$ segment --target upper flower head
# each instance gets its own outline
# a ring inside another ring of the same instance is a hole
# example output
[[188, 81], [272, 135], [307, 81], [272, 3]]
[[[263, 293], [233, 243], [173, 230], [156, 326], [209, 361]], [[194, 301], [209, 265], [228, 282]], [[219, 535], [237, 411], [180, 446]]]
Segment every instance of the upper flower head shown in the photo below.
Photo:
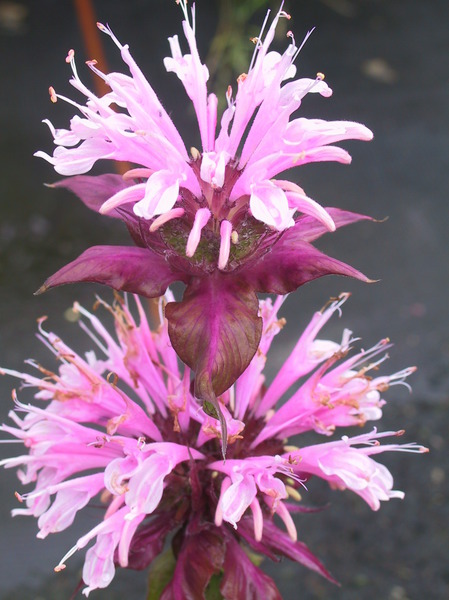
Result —
[[[294, 62], [300, 50], [289, 32], [290, 42], [282, 55], [270, 49], [279, 19], [289, 16], [281, 9], [268, 27], [268, 14], [257, 40], [248, 72], [238, 77], [236, 93], [230, 86], [226, 94], [227, 105], [217, 132], [217, 96], [207, 91], [208, 69], [201, 61], [196, 45], [194, 7], [190, 20], [186, 3], [181, 2], [184, 13], [183, 30], [190, 51], [183, 55], [177, 35], [169, 39], [172, 56], [164, 59], [166, 70], [176, 73], [194, 106], [203, 150], [192, 149], [189, 154], [174, 124], [134, 61], [127, 46], [120, 43], [109, 27], [99, 24], [100, 29], [113, 39], [130, 71], [130, 76], [116, 73], [103, 74], [93, 60], [87, 64], [112, 90], [99, 99], [87, 89], [78, 76], [73, 51], [67, 56], [73, 71], [72, 85], [87, 97], [86, 106], [69, 101], [80, 110], [82, 117], [73, 117], [69, 130], [54, 128], [49, 122], [57, 147], [52, 158], [41, 151], [36, 153], [54, 165], [57, 172], [63, 175], [76, 175], [88, 172], [98, 159], [123, 160], [140, 166], [124, 175], [129, 185], [106, 200], [99, 209], [104, 214], [120, 206], [129, 205], [136, 215], [148, 221], [153, 231], [173, 219], [182, 220], [191, 232], [195, 229], [196, 235], [185, 240], [187, 256], [194, 256], [201, 240], [215, 240], [221, 252], [210, 258], [223, 270], [238, 252], [239, 238], [249, 214], [266, 227], [279, 231], [293, 226], [296, 211], [314, 216], [330, 230], [336, 229], [331, 214], [306, 196], [299, 186], [272, 178], [288, 169], [309, 162], [331, 160], [348, 163], [350, 158], [346, 150], [329, 145], [347, 139], [371, 140], [372, 134], [364, 125], [345, 121], [329, 122], [316, 119], [291, 118], [307, 93], [318, 93], [326, 97], [332, 94], [321, 73], [314, 79], [299, 79], [283, 84], [295, 76]], [[232, 237], [237, 247], [231, 254], [229, 241]], [[53, 92], [53, 98], [67, 99]], [[114, 104], [124, 109], [117, 113]]]
[[[360, 272], [317, 251], [310, 243], [326, 232], [366, 217], [320, 206], [295, 183], [274, 177], [291, 168], [313, 161], [351, 162], [348, 152], [332, 144], [347, 139], [371, 140], [372, 133], [359, 123], [293, 117], [307, 93], [332, 94], [321, 73], [314, 78], [294, 79], [299, 49], [291, 32], [283, 55], [270, 50], [279, 19], [290, 17], [281, 8], [271, 21], [266, 17], [247, 72], [239, 76], [235, 90], [230, 85], [226, 93], [227, 104], [218, 127], [217, 97], [207, 91], [208, 69], [201, 61], [196, 44], [194, 7], [190, 16], [185, 1], [181, 1], [184, 34], [189, 50], [184, 54], [177, 35], [169, 39], [171, 56], [164, 59], [166, 69], [178, 75], [195, 110], [202, 148], [188, 151], [171, 119], [133, 59], [127, 45], [122, 45], [108, 26], [98, 25], [102, 31], [114, 40], [130, 73], [102, 73], [92, 60], [87, 64], [111, 89], [100, 98], [85, 87], [78, 75], [72, 50], [67, 57], [74, 73], [70, 83], [88, 99], [82, 105], [51, 91], [52, 100], [63, 99], [77, 108], [82, 115], [73, 117], [69, 129], [57, 129], [47, 120], [57, 146], [52, 157], [39, 151], [35, 154], [48, 160], [59, 174], [74, 176], [55, 185], [73, 190], [91, 209], [125, 221], [137, 248], [101, 246], [92, 248], [47, 280], [41, 290], [65, 283], [90, 280], [151, 297], [160, 296], [171, 282], [179, 280], [188, 285], [183, 302], [167, 306], [170, 337], [179, 356], [196, 372], [196, 395], [216, 404], [215, 397], [229, 387], [248, 365], [260, 341], [261, 329], [255, 292], [287, 293], [310, 280], [332, 273], [367, 279]], [[129, 162], [133, 167], [122, 177], [112, 174], [95, 177], [84, 176], [99, 159]], [[240, 355], [224, 345], [228, 344], [242, 349]]]
[[[319, 331], [346, 298], [345, 294], [314, 315], [286, 364], [268, 388], [264, 385], [263, 370], [271, 341], [286, 322], [276, 316], [283, 299], [260, 302], [263, 325], [261, 344], [249, 366], [233, 387], [219, 397], [227, 432], [219, 421], [204, 411], [191, 392], [189, 367], [180, 366], [169, 340], [165, 319], [156, 332], [150, 330], [142, 306], [136, 298], [137, 311], [119, 296], [112, 307], [100, 301], [96, 305], [113, 313], [116, 335], [111, 334], [99, 318], [75, 303], [74, 310], [81, 318], [80, 324], [97, 348], [80, 357], [56, 335], [39, 326], [41, 339], [55, 354], [60, 366], [56, 372], [29, 361], [38, 371], [37, 376], [5, 369], [0, 372], [20, 378], [24, 386], [37, 389], [35, 397], [41, 406], [25, 404], [15, 397], [15, 410], [10, 412], [11, 425], [0, 425], [0, 430], [24, 442], [26, 453], [0, 462], [4, 467], [18, 467], [21, 483], [35, 486], [27, 493], [15, 495], [24, 506], [13, 511], [14, 515], [32, 515], [38, 520], [39, 539], [70, 527], [79, 511], [92, 501], [105, 507], [100, 522], [80, 538], [55, 569], [61, 570], [69, 556], [88, 545], [83, 572], [86, 596], [95, 588], [106, 587], [114, 576], [116, 566], [144, 569], [160, 553], [170, 532], [176, 560], [172, 578], [161, 598], [202, 598], [213, 573], [221, 577], [221, 594], [226, 600], [281, 599], [274, 582], [252, 564], [242, 547], [247, 546], [270, 557], [287, 556], [331, 579], [325, 568], [298, 537], [291, 513], [312, 510], [291, 502], [307, 492], [304, 483], [315, 475], [329, 482], [332, 487], [352, 490], [377, 511], [381, 501], [403, 497], [403, 493], [393, 489], [393, 478], [388, 469], [374, 459], [374, 454], [394, 450], [425, 452], [425, 448], [411, 444], [379, 444], [384, 436], [398, 436], [404, 432], [368, 433], [298, 448], [288, 446], [287, 437], [311, 430], [328, 437], [340, 426], [358, 425], [381, 416], [384, 401], [382, 397], [389, 384], [402, 383], [413, 368], [390, 376], [369, 377], [368, 373], [380, 363], [371, 359], [386, 348], [385, 342], [350, 357], [351, 334], [345, 330], [340, 343], [318, 338]], [[220, 451], [220, 442], [227, 435], [228, 457], [224, 463]], [[275, 407], [289, 386], [295, 386], [283, 406]]]

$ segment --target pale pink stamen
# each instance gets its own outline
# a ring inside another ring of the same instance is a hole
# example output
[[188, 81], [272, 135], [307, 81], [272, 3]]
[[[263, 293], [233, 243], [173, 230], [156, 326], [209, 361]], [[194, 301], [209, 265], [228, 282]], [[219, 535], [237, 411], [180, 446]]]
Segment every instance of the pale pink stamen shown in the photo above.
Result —
[[232, 223], [227, 220], [222, 220], [220, 227], [220, 237], [221, 235], [220, 247], [218, 263], [218, 268], [221, 270], [225, 269], [229, 259], [231, 238], [232, 232]]
[[[223, 512], [222, 501], [218, 501], [215, 516], [215, 524], [218, 528], [223, 524]], [[226, 477], [223, 481], [221, 485], [221, 498], [224, 494], [232, 484], [230, 477]]]
[[250, 506], [253, 515], [254, 531], [254, 536], [256, 541], [261, 541], [263, 533], [263, 514], [261, 509], [260, 504], [257, 498], [254, 498]]
[[100, 208], [100, 214], [106, 214], [117, 207], [123, 204], [127, 203], [140, 201], [145, 195], [146, 183], [142, 183], [119, 191], [106, 201]]
[[184, 208], [178, 207], [172, 209], [167, 212], [162, 214], [156, 218], [153, 222], [150, 227], [150, 232], [155, 232], [156, 230], [167, 222], [175, 218], [178, 218], [183, 216], [185, 212]]
[[86, 65], [99, 77], [104, 81], [107, 82], [107, 75], [105, 74], [96, 67], [97, 63], [97, 60], [93, 59], [91, 60], [86, 61]]
[[208, 147], [209, 151], [214, 151], [215, 147], [215, 138], [217, 119], [217, 112], [218, 100], [216, 94], [209, 94], [208, 98], [207, 109], [208, 127], [207, 125], [208, 139]]
[[193, 226], [189, 235], [186, 247], [186, 256], [191, 257], [193, 256], [197, 248], [201, 238], [201, 232], [202, 230], [209, 220], [211, 216], [211, 211], [207, 208], [200, 208], [196, 213]]
[[134, 168], [136, 169], [131, 169], [126, 172], [122, 175], [123, 179], [126, 181], [139, 178], [149, 178], [152, 173], [155, 172], [150, 169], [144, 168]]
[[294, 522], [288, 510], [283, 502], [279, 501], [276, 507], [275, 511], [283, 521], [286, 527], [288, 533], [290, 537], [293, 541], [297, 541], [297, 530]]

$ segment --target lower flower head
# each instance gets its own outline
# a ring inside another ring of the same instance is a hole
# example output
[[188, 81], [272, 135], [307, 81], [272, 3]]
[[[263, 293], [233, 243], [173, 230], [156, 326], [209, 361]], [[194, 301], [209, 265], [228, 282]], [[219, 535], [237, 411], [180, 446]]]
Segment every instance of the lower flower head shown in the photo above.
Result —
[[[136, 311], [119, 295], [111, 307], [99, 299], [95, 307], [106, 309], [113, 317], [116, 335], [112, 335], [96, 315], [75, 304], [74, 310], [96, 349], [79, 356], [39, 322], [40, 338], [52, 349], [60, 365], [54, 372], [31, 361], [38, 375], [2, 369], [2, 373], [21, 378], [24, 387], [35, 388], [37, 404], [25, 404], [15, 398], [16, 409], [9, 414], [13, 424], [0, 426], [3, 432], [22, 441], [29, 452], [1, 462], [4, 467], [19, 467], [20, 482], [33, 485], [33, 490], [16, 496], [23, 505], [12, 513], [37, 517], [40, 538], [70, 527], [77, 513], [97, 497], [104, 506], [103, 518], [95, 527], [83, 535], [55, 569], [62, 570], [71, 554], [88, 546], [83, 570], [84, 594], [110, 584], [117, 566], [144, 569], [160, 554], [172, 533], [173, 572], [164, 594], [202, 596], [213, 574], [220, 576], [220, 589], [224, 599], [280, 597], [274, 582], [249, 560], [244, 547], [271, 557], [285, 555], [333, 580], [329, 573], [303, 542], [299, 542], [291, 512], [309, 510], [296, 502], [313, 475], [326, 480], [334, 487], [351, 489], [377, 511], [382, 501], [404, 495], [394, 490], [391, 473], [372, 456], [386, 450], [425, 452], [425, 448], [412, 444], [380, 444], [379, 439], [404, 432], [368, 433], [298, 448], [288, 446], [287, 437], [309, 430], [328, 437], [340, 426], [356, 425], [381, 416], [384, 392], [390, 384], [403, 383], [412, 369], [389, 376], [371, 378], [368, 373], [380, 363], [378, 356], [388, 344], [385, 340], [370, 350], [351, 355], [352, 335], [345, 330], [340, 343], [317, 339], [318, 332], [347, 298], [345, 294], [314, 315], [283, 368], [267, 388], [262, 373], [271, 342], [286, 322], [276, 316], [284, 298], [260, 302], [263, 329], [260, 348], [237, 383], [219, 397], [226, 425], [205, 412], [191, 392], [191, 369], [179, 363], [168, 337], [166, 321], [162, 320], [157, 331], [151, 331], [140, 301], [135, 297]], [[225, 463], [221, 456], [221, 441], [225, 434], [229, 448]], [[275, 410], [284, 391], [289, 390], [289, 399]]]

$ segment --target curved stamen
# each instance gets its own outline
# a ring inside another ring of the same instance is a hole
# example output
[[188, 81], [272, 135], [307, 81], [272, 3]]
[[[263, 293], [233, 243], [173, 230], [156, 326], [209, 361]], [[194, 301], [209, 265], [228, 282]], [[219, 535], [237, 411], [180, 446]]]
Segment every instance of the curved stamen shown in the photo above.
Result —
[[232, 224], [227, 220], [222, 220], [220, 227], [220, 237], [221, 235], [220, 247], [218, 263], [218, 268], [221, 270], [225, 269], [229, 259], [231, 238], [232, 232]]
[[175, 218], [178, 218], [183, 216], [185, 212], [184, 208], [178, 207], [170, 210], [162, 214], [156, 218], [153, 222], [150, 227], [150, 232], [154, 232], [167, 222]]
[[193, 256], [197, 248], [201, 238], [201, 232], [202, 230], [209, 220], [211, 216], [211, 211], [207, 208], [200, 208], [196, 213], [194, 223], [190, 233], [188, 239], [186, 247], [186, 254], [189, 258]]

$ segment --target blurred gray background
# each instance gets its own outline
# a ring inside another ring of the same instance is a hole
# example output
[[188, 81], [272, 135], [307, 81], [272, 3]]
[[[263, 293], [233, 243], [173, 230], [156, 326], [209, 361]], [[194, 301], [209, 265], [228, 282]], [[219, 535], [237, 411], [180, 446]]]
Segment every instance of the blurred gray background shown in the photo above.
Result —
[[[298, 73], [307, 77], [321, 70], [334, 91], [333, 98], [307, 97], [301, 114], [311, 117], [357, 120], [369, 126], [376, 134], [373, 143], [344, 143], [354, 157], [352, 166], [325, 164], [305, 166], [292, 175], [311, 197], [324, 204], [366, 213], [386, 222], [354, 225], [319, 241], [318, 247], [354, 265], [379, 282], [371, 285], [330, 277], [310, 284], [288, 298], [284, 306], [289, 325], [278, 337], [271, 358], [269, 373], [274, 374], [313, 312], [341, 291], [353, 292], [340, 319], [334, 319], [324, 332], [337, 341], [344, 326], [351, 328], [366, 348], [388, 335], [395, 344], [384, 374], [415, 364], [420, 368], [411, 379], [413, 394], [398, 386], [389, 390], [381, 430], [406, 428], [406, 440], [428, 445], [432, 453], [422, 456], [399, 454], [381, 457], [395, 475], [395, 487], [406, 491], [406, 500], [388, 502], [375, 514], [354, 494], [330, 492], [326, 486], [310, 485], [310, 503], [332, 503], [327, 511], [298, 518], [299, 535], [343, 584], [339, 589], [287, 560], [267, 567], [286, 599], [393, 600], [443, 599], [449, 597], [448, 493], [449, 355], [448, 300], [449, 83], [449, 3], [445, 0], [289, 0], [284, 5], [294, 18], [288, 24], [299, 41], [310, 27], [317, 28], [297, 61]], [[0, 203], [0, 365], [22, 370], [24, 358], [34, 357], [44, 363], [48, 355], [34, 337], [36, 317], [50, 315], [49, 326], [79, 350], [86, 348], [76, 327], [65, 319], [64, 312], [77, 299], [90, 309], [95, 292], [110, 299], [109, 291], [89, 285], [61, 288], [35, 298], [32, 294], [46, 277], [94, 243], [127, 243], [127, 235], [119, 224], [90, 213], [70, 194], [42, 187], [58, 178], [49, 165], [31, 155], [40, 148], [52, 153], [52, 139], [41, 119], [49, 117], [56, 126], [65, 127], [73, 110], [59, 102], [53, 106], [48, 99], [48, 85], [72, 97], [77, 95], [67, 82], [71, 71], [64, 61], [68, 48], [75, 48], [82, 79], [91, 87], [90, 73], [83, 65], [86, 56], [73, 1], [66, 0], [23, 0], [15, 2], [0, 1]], [[0, 599], [45, 600], [69, 598], [79, 578], [82, 555], [72, 558], [65, 573], [53, 574], [53, 567], [77, 538], [99, 519], [95, 508], [88, 509], [69, 531], [38, 541], [33, 519], [9, 517], [19, 485], [13, 470], [0, 472]], [[193, 115], [177, 77], [164, 71], [162, 59], [168, 52], [167, 36], [181, 33], [181, 11], [172, 0], [93, 0], [97, 19], [109, 23], [121, 41], [129, 43], [133, 54], [191, 146], [198, 144]], [[145, 574], [121, 571], [107, 591], [92, 593], [92, 599], [144, 598]], [[206, 56], [218, 24], [219, 1], [197, 0], [197, 35], [202, 56]], [[10, 389], [18, 383], [8, 378], [0, 378], [0, 421], [12, 406]], [[118, 52], [108, 37], [103, 40], [109, 67], [122, 70]], [[246, 38], [257, 33], [265, 10], [261, 10], [245, 26]], [[18, 451], [20, 447], [0, 445], [2, 457]]]

